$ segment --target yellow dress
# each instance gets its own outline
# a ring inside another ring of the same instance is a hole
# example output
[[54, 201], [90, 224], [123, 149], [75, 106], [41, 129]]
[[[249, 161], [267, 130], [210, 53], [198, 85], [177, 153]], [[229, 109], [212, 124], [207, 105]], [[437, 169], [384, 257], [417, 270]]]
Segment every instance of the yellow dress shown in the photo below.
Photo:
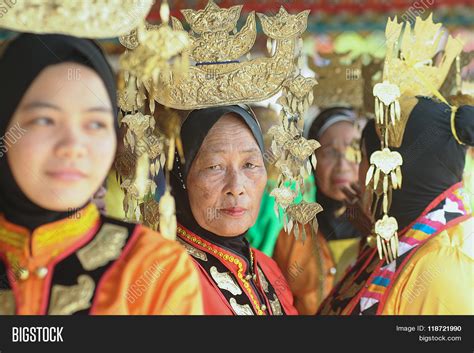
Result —
[[361, 252], [355, 265], [349, 269], [343, 279], [337, 285], [321, 306], [318, 313], [325, 315], [474, 315], [474, 267], [473, 250], [474, 220], [468, 194], [463, 188], [462, 183], [458, 183], [437, 197], [415, 221], [399, 237], [399, 254], [396, 260], [389, 263], [379, 259], [377, 250], [366, 246]]
[[393, 287], [389, 295], [382, 314], [401, 315], [474, 315], [474, 217], [458, 225], [448, 229], [431, 239], [408, 261]]

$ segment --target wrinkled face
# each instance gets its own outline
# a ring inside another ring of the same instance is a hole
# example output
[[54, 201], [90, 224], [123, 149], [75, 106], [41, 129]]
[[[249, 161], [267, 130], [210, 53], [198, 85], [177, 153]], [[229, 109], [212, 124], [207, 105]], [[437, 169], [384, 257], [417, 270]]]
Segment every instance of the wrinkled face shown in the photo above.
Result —
[[267, 176], [261, 152], [255, 139], [246, 124], [239, 118], [230, 114], [224, 116], [213, 126], [204, 140], [187, 176], [187, 185], [191, 209], [198, 224], [203, 228], [217, 235], [228, 237], [236, 236], [245, 232], [254, 224], [258, 215], [262, 196], [267, 180]]
[[318, 162], [316, 170], [316, 177], [318, 186], [324, 194], [333, 199], [341, 201], [345, 198], [343, 192], [341, 191], [343, 187], [348, 186], [352, 183], [357, 181], [358, 175], [358, 164], [350, 162], [345, 158], [345, 150], [350, 145], [354, 138], [358, 138], [357, 131], [355, 127], [350, 122], [338, 122], [327, 129], [322, 135], [319, 140], [322, 146], [317, 151], [317, 158]]
[[101, 78], [91, 69], [76, 63], [64, 63], [47, 67], [33, 82], [22, 99], [10, 122], [8, 129], [22, 132], [21, 136], [9, 149], [7, 153], [8, 161], [15, 179], [24, 194], [34, 203], [46, 209], [57, 211], [70, 211], [82, 206], [88, 201], [104, 180], [113, 161], [116, 147], [116, 135], [114, 127], [114, 118], [110, 99]]

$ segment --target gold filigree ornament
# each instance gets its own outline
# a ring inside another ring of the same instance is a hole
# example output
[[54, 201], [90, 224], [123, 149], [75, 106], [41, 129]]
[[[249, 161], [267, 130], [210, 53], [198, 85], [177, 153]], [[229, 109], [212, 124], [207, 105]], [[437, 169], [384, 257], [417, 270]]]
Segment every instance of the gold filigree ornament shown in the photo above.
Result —
[[301, 226], [302, 241], [304, 242], [306, 239], [306, 234], [305, 225], [311, 222], [310, 230], [311, 232], [311, 236], [316, 236], [318, 225], [316, 215], [324, 209], [319, 204], [314, 202], [310, 203], [303, 200], [300, 203], [291, 205], [286, 209], [286, 217], [284, 217], [284, 228], [287, 233], [291, 234], [294, 226], [294, 235], [297, 240], [300, 230]]
[[375, 230], [377, 246], [380, 260], [381, 259], [385, 258], [386, 262], [389, 263], [395, 260], [398, 256], [398, 225], [397, 220], [393, 217], [389, 217], [388, 215], [384, 215], [382, 219], [378, 220], [375, 224]]
[[50, 315], [70, 315], [76, 312], [90, 308], [92, 304], [91, 301], [94, 293], [95, 283], [91, 277], [87, 275], [80, 275], [77, 279], [77, 284], [72, 286], [54, 285], [51, 290], [50, 307], [48, 313]]
[[334, 107], [350, 107], [357, 111], [363, 116], [372, 115], [374, 111], [372, 90], [374, 85], [379, 82], [382, 75], [382, 67], [383, 61], [366, 53], [362, 54], [359, 47], [353, 47], [347, 46], [344, 52], [318, 55], [324, 59], [324, 65], [316, 65], [316, 59], [312, 56], [308, 57], [308, 67], [317, 74], [317, 79], [319, 84], [314, 86], [314, 104], [319, 108], [324, 109]]
[[[294, 235], [297, 239], [299, 234], [299, 224], [301, 224], [302, 230], [302, 239], [305, 240], [306, 236], [304, 225], [312, 220], [314, 221], [312, 230], [317, 231], [317, 225], [316, 214], [320, 212], [322, 208], [318, 203], [306, 203], [292, 204], [299, 192], [303, 193], [304, 187], [304, 179], [310, 175], [312, 167], [316, 168], [317, 162], [314, 150], [320, 147], [319, 141], [305, 139], [296, 125], [290, 121], [288, 124], [284, 124], [277, 126], [273, 126], [268, 132], [274, 139], [271, 147], [274, 155], [279, 156], [275, 166], [281, 171], [277, 181], [277, 187], [269, 194], [275, 198], [275, 213], [279, 218], [278, 206], [287, 212], [284, 216], [284, 227], [286, 232], [290, 234], [294, 228]], [[287, 112], [292, 112], [291, 108], [287, 107]], [[310, 220], [306, 216], [313, 216]], [[293, 185], [296, 190], [291, 190]], [[298, 107], [294, 110], [297, 111]]]
[[22, 0], [5, 2], [8, 7], [8, 11], [0, 16], [0, 27], [20, 32], [41, 33], [54, 33], [93, 38], [106, 38], [115, 37], [127, 33], [138, 26], [145, 19], [155, 0], [92, 0], [88, 1], [68, 0]]
[[[119, 122], [127, 127], [124, 143], [127, 150], [122, 153], [127, 155], [131, 152], [136, 161], [135, 163], [123, 163], [119, 165], [134, 167], [133, 171], [118, 171], [120, 175], [121, 187], [125, 191], [124, 208], [127, 218], [143, 222], [156, 230], [160, 219], [167, 223], [165, 232], [171, 238], [175, 238], [167, 231], [177, 228], [170, 223], [176, 217], [160, 217], [162, 213], [167, 216], [168, 212], [157, 212], [161, 208], [153, 199], [157, 186], [154, 179], [162, 169], [171, 170], [173, 159], [166, 164], [167, 154], [176, 145], [181, 146], [179, 135], [179, 125], [174, 118], [164, 110], [155, 116], [156, 103], [154, 96], [160, 76], [172, 77], [176, 80], [186, 75], [189, 64], [187, 49], [189, 45], [189, 37], [185, 31], [175, 30], [169, 26], [169, 7], [167, 1], [163, 1], [160, 8], [160, 15], [163, 22], [159, 25], [153, 25], [143, 22], [119, 38], [120, 42], [126, 49], [119, 62], [120, 66], [118, 101], [121, 112], [119, 116]], [[169, 129], [162, 129], [164, 125], [170, 127]], [[163, 201], [169, 203], [166, 196]], [[161, 120], [167, 120], [164, 124]]]
[[[402, 184], [402, 179], [401, 166], [403, 163], [403, 159], [400, 153], [390, 150], [387, 146], [380, 151], [375, 151], [370, 157], [370, 166], [366, 176], [367, 192], [377, 195], [375, 202], [371, 203], [374, 211], [378, 209], [379, 199], [379, 194], [382, 193], [382, 204], [383, 218], [375, 223], [375, 234], [377, 243], [377, 247], [380, 259], [385, 258], [387, 262], [391, 262], [397, 257], [398, 253], [397, 223], [395, 218], [387, 216], [391, 204], [392, 194], [392, 190], [401, 188]], [[395, 234], [396, 241], [388, 236], [386, 223], [389, 223], [392, 230], [394, 223], [396, 227], [391, 234]]]
[[[385, 32], [387, 52], [384, 64], [383, 80], [397, 86], [400, 92], [400, 121], [387, 127], [387, 144], [394, 147], [400, 147], [403, 139], [403, 133], [410, 114], [414, 106], [412, 98], [417, 96], [436, 97], [442, 101], [446, 101], [439, 92], [439, 90], [446, 78], [452, 64], [462, 51], [464, 43], [459, 37], [454, 38], [450, 35], [447, 36], [446, 44], [442, 53], [438, 52], [440, 41], [444, 36], [446, 29], [443, 28], [441, 23], [434, 23], [431, 15], [424, 20], [417, 16], [413, 27], [407, 22], [398, 23], [397, 17], [388, 20]], [[432, 60], [437, 54], [439, 57], [437, 61]]]
[[[410, 22], [398, 23], [397, 18], [388, 20], [385, 32], [387, 49], [383, 72], [383, 81], [374, 86], [376, 128], [381, 140], [381, 150], [373, 153], [370, 157], [371, 164], [366, 177], [367, 193], [377, 196], [375, 202], [372, 202], [372, 211], [374, 215], [378, 208], [379, 196], [383, 194], [382, 211], [383, 217], [376, 221], [374, 229], [379, 257], [389, 262], [394, 261], [398, 255], [398, 225], [396, 219], [388, 215], [393, 190], [401, 188], [402, 184], [402, 178], [401, 167], [403, 163], [402, 155], [395, 151], [391, 151], [390, 147], [400, 147], [403, 139], [404, 130], [411, 112], [417, 101], [416, 96], [434, 96], [443, 102], [449, 105], [439, 91], [453, 61], [462, 50], [463, 44], [458, 38], [447, 37], [446, 46], [437, 65], [432, 61], [439, 50], [439, 43], [443, 33], [441, 24], [434, 24], [431, 14], [425, 21], [418, 16], [412, 29]], [[451, 105], [452, 121], [457, 108]]]
[[372, 154], [370, 158], [370, 166], [366, 176], [366, 185], [373, 182], [372, 187], [375, 191], [382, 184], [383, 196], [383, 212], [387, 214], [389, 206], [391, 190], [401, 188], [402, 182], [401, 166], [403, 163], [403, 159], [400, 153], [392, 151], [388, 148], [385, 148], [381, 151], [377, 151]]
[[[400, 96], [400, 90], [398, 86], [390, 83], [387, 81], [374, 85], [373, 94], [375, 98], [375, 115], [376, 123], [380, 125], [387, 126], [390, 124], [395, 127], [396, 122], [400, 121], [401, 113], [401, 109], [399, 100]], [[388, 133], [385, 133], [385, 144], [388, 144]]]
[[[268, 56], [251, 59], [242, 60], [254, 45], [256, 34], [255, 12], [251, 12], [241, 30], [237, 31], [237, 24], [243, 5], [234, 6], [228, 9], [219, 8], [212, 0], [201, 10], [181, 10], [190, 27], [189, 35], [191, 44], [188, 51], [194, 63], [189, 69], [188, 76], [178, 81], [172, 76], [160, 76], [158, 84], [159, 89], [155, 90], [155, 99], [163, 105], [177, 109], [189, 110], [222, 105], [253, 103], [265, 100], [277, 94], [286, 80], [293, 77], [295, 69], [294, 54], [299, 41], [299, 37], [306, 29], [309, 11], [304, 11], [296, 15], [288, 14], [283, 7], [275, 16], [258, 15], [262, 24], [262, 28], [270, 43]], [[173, 29], [183, 31], [183, 26], [178, 19], [172, 18]]]
[[[138, 221], [142, 219], [142, 211], [144, 202], [153, 195], [157, 187], [154, 179], [164, 165], [165, 161], [164, 150], [165, 140], [163, 135], [158, 132], [155, 126], [155, 118], [150, 115], [146, 115], [139, 111], [135, 113], [125, 115], [120, 122], [127, 127], [126, 133], [124, 137], [124, 149], [117, 159], [122, 161], [121, 165], [129, 165], [134, 167], [133, 171], [122, 170], [116, 169], [121, 177], [121, 187], [125, 190], [124, 209], [127, 218]], [[129, 159], [133, 159], [135, 163], [126, 163]]]
[[160, 232], [165, 238], [173, 240], [176, 239], [177, 222], [175, 213], [176, 211], [175, 201], [168, 189], [165, 193], [161, 198], [159, 204], [160, 223], [159, 226]]

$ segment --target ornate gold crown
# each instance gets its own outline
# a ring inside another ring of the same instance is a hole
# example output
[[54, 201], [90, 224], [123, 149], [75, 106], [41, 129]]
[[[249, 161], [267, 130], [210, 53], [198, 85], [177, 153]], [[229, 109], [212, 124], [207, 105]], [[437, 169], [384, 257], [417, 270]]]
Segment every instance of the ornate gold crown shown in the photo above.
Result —
[[145, 18], [155, 0], [92, 0], [88, 1], [76, 0], [22, 0], [20, 1], [5, 1], [5, 5], [0, 8], [0, 27], [21, 32], [66, 34], [80, 37], [97, 38], [115, 37], [129, 32], [138, 26]]
[[388, 145], [397, 147], [401, 145], [404, 129], [411, 111], [416, 103], [415, 96], [435, 96], [440, 95], [438, 91], [445, 80], [452, 64], [455, 59], [462, 51], [463, 43], [458, 37], [454, 38], [449, 34], [445, 48], [437, 65], [433, 60], [439, 49], [439, 43], [443, 33], [442, 24], [433, 22], [431, 14], [425, 21], [417, 16], [413, 30], [409, 23], [403, 28], [403, 23], [398, 23], [397, 18], [388, 20], [385, 33], [387, 42], [387, 52], [384, 67], [383, 81], [397, 86], [399, 91], [399, 98], [401, 109], [400, 121], [396, 124], [389, 124], [387, 140]]
[[[268, 56], [251, 59], [249, 52], [255, 43], [256, 35], [255, 13], [250, 13], [244, 26], [238, 31], [236, 27], [243, 6], [234, 6], [228, 9], [220, 8], [211, 1], [201, 10], [181, 10], [191, 29], [187, 33], [178, 19], [172, 18], [172, 29], [166, 26], [168, 17], [162, 15], [164, 25], [158, 27], [149, 25], [121, 38], [121, 42], [128, 48], [121, 62], [124, 73], [119, 98], [121, 108], [130, 113], [121, 120], [128, 125], [126, 144], [133, 150], [144, 144], [143, 151], [150, 156], [152, 143], [145, 142], [157, 134], [155, 126], [146, 112], [144, 102], [148, 97], [150, 110], [153, 114], [155, 100], [166, 107], [183, 110], [190, 110], [212, 106], [253, 103], [261, 101], [281, 93], [279, 102], [282, 106], [281, 125], [271, 128], [273, 139], [272, 149], [279, 172], [278, 187], [274, 194], [278, 205], [287, 211], [284, 217], [285, 229], [289, 232], [295, 227], [313, 222], [312, 232], [317, 232], [316, 215], [322, 208], [316, 203], [294, 203], [298, 191], [303, 191], [303, 179], [311, 170], [311, 163], [316, 164], [314, 152], [320, 145], [314, 140], [305, 140], [298, 125], [313, 99], [313, 87], [316, 83], [315, 79], [305, 78], [299, 74], [296, 57], [301, 54], [301, 35], [306, 29], [309, 10], [292, 16], [282, 7], [275, 16], [258, 15], [267, 38]], [[175, 146], [181, 152], [181, 141], [179, 135], [180, 120], [172, 109], [163, 109], [158, 112], [157, 126], [161, 126], [160, 135], [153, 138], [160, 142], [150, 166], [150, 175], [155, 175], [161, 164], [169, 172], [173, 166]], [[159, 203], [170, 207], [159, 207], [161, 232], [171, 237], [176, 227], [172, 201], [168, 191]], [[137, 191], [139, 185], [150, 185], [153, 189], [153, 183], [127, 182], [122, 187], [130, 188], [128, 202], [138, 217], [140, 202]], [[170, 66], [177, 55], [183, 65], [188, 57], [192, 65]], [[180, 38], [178, 51], [168, 50]], [[170, 13], [165, 1], [160, 12]], [[296, 192], [290, 189], [289, 183], [296, 185]], [[156, 31], [155, 39], [149, 34]], [[178, 75], [183, 70], [188, 73]]]
[[[186, 110], [222, 105], [250, 103], [264, 100], [278, 93], [286, 80], [292, 77], [296, 69], [294, 53], [299, 37], [306, 29], [309, 11], [304, 11], [296, 15], [289, 15], [283, 7], [274, 17], [258, 14], [264, 32], [269, 38], [270, 57], [241, 60], [253, 47], [256, 37], [256, 28], [255, 13], [251, 11], [243, 28], [238, 32], [236, 27], [242, 6], [234, 6], [228, 9], [221, 9], [210, 0], [205, 9], [197, 11], [184, 9], [182, 12], [191, 29], [189, 32], [190, 40], [189, 56], [196, 63], [190, 67], [188, 75], [185, 79], [175, 80], [173, 76], [162, 75], [157, 85], [160, 89], [155, 90], [154, 97], [159, 103], [172, 108]], [[171, 18], [174, 30], [184, 30], [181, 22], [175, 18]]]

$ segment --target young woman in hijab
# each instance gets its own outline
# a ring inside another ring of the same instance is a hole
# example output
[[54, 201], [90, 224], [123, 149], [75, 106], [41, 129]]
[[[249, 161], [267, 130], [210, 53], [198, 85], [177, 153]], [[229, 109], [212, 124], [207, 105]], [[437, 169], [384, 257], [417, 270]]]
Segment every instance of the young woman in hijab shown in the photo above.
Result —
[[316, 201], [321, 204], [324, 210], [317, 216], [319, 225], [317, 236], [308, 239], [303, 243], [301, 238], [296, 239], [282, 231], [278, 238], [273, 257], [281, 269], [289, 283], [295, 299], [295, 306], [300, 314], [315, 314], [319, 305], [331, 290], [337, 278], [356, 258], [358, 253], [360, 234], [351, 224], [344, 204], [345, 197], [343, 189], [358, 181], [358, 163], [354, 160], [349, 160], [346, 154], [355, 139], [359, 139], [359, 133], [356, 126], [356, 114], [348, 108], [334, 107], [322, 111], [313, 121], [308, 131], [309, 138], [318, 140], [322, 146], [316, 151], [318, 162], [315, 174], [316, 187]]
[[0, 75], [3, 83], [0, 88], [0, 136], [10, 136], [16, 133], [17, 141], [4, 146], [0, 161], [0, 287], [0, 314], [202, 314], [202, 300], [198, 274], [188, 256], [178, 244], [166, 240], [145, 227], [102, 217], [90, 199], [103, 182], [114, 158], [117, 140], [116, 111], [116, 92], [113, 73], [99, 47], [89, 40], [60, 35], [42, 35], [22, 34], [10, 43], [0, 58]]
[[291, 293], [284, 278], [276, 264], [268, 257], [259, 251], [250, 247], [246, 237], [246, 232], [256, 221], [267, 178], [263, 160], [263, 139], [259, 125], [251, 112], [241, 106], [223, 106], [192, 111], [182, 124], [181, 131], [185, 162], [181, 164], [177, 155], [171, 179], [171, 185], [176, 201], [178, 228], [178, 237], [195, 261], [200, 272], [202, 281], [205, 314], [214, 315], [274, 315], [297, 314], [293, 306]]
[[[395, 217], [398, 223], [399, 251], [397, 259], [389, 264], [379, 259], [376, 247], [367, 246], [362, 250], [356, 263], [347, 273], [321, 307], [319, 314], [365, 315], [370, 314], [409, 315], [474, 315], [472, 295], [474, 289], [473, 268], [474, 264], [473, 239], [474, 220], [467, 193], [464, 189], [462, 181], [467, 146], [474, 146], [474, 106], [465, 105], [458, 108], [453, 121], [451, 117], [451, 109], [443, 103], [420, 97], [409, 117], [400, 148], [392, 148], [403, 156], [402, 172], [403, 182], [401, 189], [394, 190], [389, 215]], [[369, 121], [362, 135], [363, 150], [360, 174], [362, 184], [369, 166], [368, 157], [380, 147], [380, 141], [375, 129], [374, 121]]]

